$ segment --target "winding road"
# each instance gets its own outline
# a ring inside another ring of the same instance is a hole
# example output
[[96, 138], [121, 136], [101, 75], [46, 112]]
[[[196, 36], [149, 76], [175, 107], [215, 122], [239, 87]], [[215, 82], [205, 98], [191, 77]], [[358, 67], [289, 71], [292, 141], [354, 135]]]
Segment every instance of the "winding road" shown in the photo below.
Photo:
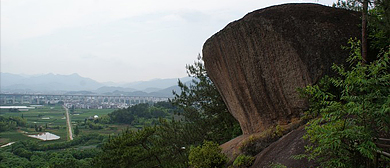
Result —
[[71, 123], [69, 115], [69, 112], [68, 107], [67, 109], [65, 105], [62, 107], [65, 108], [66, 112], [66, 119], [68, 131], [69, 140], [73, 140], [73, 136], [71, 127]]

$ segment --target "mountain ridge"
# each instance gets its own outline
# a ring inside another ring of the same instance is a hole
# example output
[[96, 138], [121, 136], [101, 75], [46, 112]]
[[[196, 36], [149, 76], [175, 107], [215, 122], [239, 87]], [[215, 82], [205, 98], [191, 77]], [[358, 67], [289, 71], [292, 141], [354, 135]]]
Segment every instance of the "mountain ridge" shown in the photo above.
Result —
[[128, 83], [121, 83], [107, 82], [101, 83], [89, 78], [80, 76], [79, 74], [75, 73], [68, 75], [63, 75], [50, 73], [41, 75], [24, 75], [8, 73], [0, 73], [0, 92], [17, 93], [60, 93], [64, 94], [69, 93], [82, 93], [84, 90], [95, 94], [124, 95], [147, 96], [173, 97], [172, 89], [179, 93], [180, 89], [177, 85], [178, 79], [185, 83], [186, 82], [191, 81], [191, 77], [159, 79], [154, 79], [147, 81], [139, 81]]

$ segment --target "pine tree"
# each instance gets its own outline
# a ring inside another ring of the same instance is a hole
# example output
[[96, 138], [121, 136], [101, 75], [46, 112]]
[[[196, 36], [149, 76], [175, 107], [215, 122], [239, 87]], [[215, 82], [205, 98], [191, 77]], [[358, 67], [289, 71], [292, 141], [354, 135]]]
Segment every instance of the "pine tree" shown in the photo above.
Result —
[[180, 94], [174, 92], [175, 97], [170, 101], [175, 105], [182, 109], [184, 111], [183, 116], [184, 116], [187, 124], [192, 124], [192, 134], [198, 134], [198, 142], [199, 144], [206, 140], [222, 143], [234, 138], [242, 133], [238, 122], [230, 113], [227, 108], [227, 107], [218, 91], [208, 75], [203, 63], [202, 57], [199, 55], [197, 61], [192, 65], [187, 65], [187, 72], [189, 76], [193, 78], [192, 83], [188, 85], [183, 83], [179, 79], [178, 86], [182, 89]]

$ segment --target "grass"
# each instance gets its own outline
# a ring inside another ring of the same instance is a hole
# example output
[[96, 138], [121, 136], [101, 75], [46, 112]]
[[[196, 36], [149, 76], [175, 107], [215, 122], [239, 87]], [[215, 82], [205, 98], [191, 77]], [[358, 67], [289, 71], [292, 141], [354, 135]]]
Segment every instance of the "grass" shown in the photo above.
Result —
[[65, 110], [60, 106], [44, 106], [34, 109], [30, 109], [29, 111], [17, 112], [9, 112], [8, 110], [4, 110], [0, 111], [0, 116], [13, 116], [22, 117], [27, 120], [27, 125], [32, 126], [30, 125], [44, 126], [48, 125], [48, 127], [54, 127], [59, 126], [66, 125], [65, 114], [64, 116]]
[[[39, 108], [28, 110], [30, 111], [22, 112], [10, 112], [7, 110], [2, 109], [0, 112], [0, 116], [15, 116], [22, 117], [27, 120], [27, 124], [30, 126], [34, 126], [35, 124], [38, 126], [46, 126], [46, 124], [50, 127], [66, 127], [66, 125], [65, 110], [61, 107], [63, 106], [44, 106]], [[71, 120], [75, 122], [79, 121], [83, 121], [87, 118], [91, 116], [98, 115], [99, 117], [105, 115], [114, 111], [114, 109], [77, 109], [72, 113], [70, 114]]]
[[[27, 127], [19, 128], [20, 129], [15, 131], [1, 132], [0, 135], [0, 144], [17, 141], [26, 140], [31, 140], [40, 142], [45, 143], [51, 143], [55, 142], [66, 141], [66, 129], [63, 127], [66, 127], [66, 121], [64, 117], [65, 110], [60, 106], [42, 106], [44, 107], [39, 107], [35, 109], [30, 109], [29, 111], [17, 112], [11, 112], [7, 110], [2, 109], [0, 112], [0, 116], [13, 116], [22, 117], [27, 120]], [[28, 137], [27, 135], [37, 134], [38, 132], [35, 131], [35, 125], [40, 126], [44, 128], [41, 132], [50, 132], [57, 135], [61, 137], [59, 140], [51, 141], [41, 141], [35, 138]], [[48, 129], [45, 129], [47, 124]]]
[[100, 117], [109, 113], [113, 112], [115, 110], [113, 109], [77, 109], [72, 113], [70, 114], [71, 116], [72, 121], [76, 121], [75, 122], [79, 121], [83, 121], [87, 118], [92, 117], [95, 115], [98, 115]]
[[[82, 127], [84, 126], [79, 126], [80, 133], [79, 137], [81, 135], [85, 135], [93, 133], [98, 133], [104, 135], [108, 135], [115, 136], [121, 133], [122, 131], [127, 129], [128, 128], [134, 130], [139, 130], [136, 128], [126, 124], [120, 125], [115, 125], [111, 124], [107, 127], [99, 130], [93, 130], [88, 128]], [[73, 126], [72, 128], [74, 128]]]
[[6, 132], [1, 132], [0, 135], [0, 145], [2, 145], [6, 144], [10, 142], [14, 142], [18, 141], [27, 140], [40, 141], [40, 140], [33, 138], [29, 137], [25, 134], [24, 134], [19, 131], [8, 131]]
[[[60, 142], [67, 141], [67, 135], [66, 124], [65, 111], [62, 106], [45, 106], [34, 109], [24, 112], [11, 112], [7, 110], [2, 109], [0, 112], [0, 116], [15, 116], [22, 117], [27, 120], [27, 127], [19, 128], [19, 130], [4, 132], [0, 133], [0, 145], [12, 142], [23, 140], [30, 140], [37, 141], [44, 144]], [[77, 123], [82, 123], [87, 118], [91, 116], [97, 115], [101, 117], [110, 113], [116, 109], [76, 109], [70, 116], [72, 123], [72, 129], [74, 130]], [[95, 133], [106, 135], [117, 135], [127, 128], [135, 130], [138, 128], [125, 124], [106, 124], [105, 128], [98, 130], [94, 130], [79, 125], [80, 135], [85, 135]], [[62, 137], [58, 140], [50, 141], [41, 141], [37, 139], [33, 138], [27, 136], [27, 134], [35, 134], [39, 133], [35, 131], [35, 125], [40, 126], [43, 128], [42, 132], [49, 132]], [[142, 127], [144, 125], [138, 125], [138, 127]], [[48, 128], [46, 130], [46, 124]]]
[[41, 132], [48, 132], [52, 133], [61, 137], [61, 138], [57, 140], [47, 141], [42, 141], [35, 138], [29, 137], [26, 135], [32, 135], [37, 134], [40, 132], [35, 132], [35, 128], [21, 128], [17, 130], [13, 131], [1, 132], [0, 135], [0, 145], [3, 145], [8, 143], [11, 142], [21, 141], [28, 140], [36, 141], [44, 144], [51, 143], [67, 141], [67, 133], [65, 128], [61, 127], [59, 129], [55, 129], [49, 128], [50, 129], [45, 129]]
[[[86, 118], [92, 117], [95, 115], [99, 115], [97, 116], [101, 117], [110, 113], [114, 111], [116, 109], [77, 109], [72, 113], [71, 114], [72, 125], [73, 131], [78, 122], [79, 123], [83, 123]], [[102, 129], [98, 130], [94, 130], [79, 125], [80, 135], [93, 133], [97, 133], [105, 135], [116, 135], [120, 133], [127, 128], [136, 130], [137, 128], [131, 126], [127, 124], [105, 124], [106, 127]]]

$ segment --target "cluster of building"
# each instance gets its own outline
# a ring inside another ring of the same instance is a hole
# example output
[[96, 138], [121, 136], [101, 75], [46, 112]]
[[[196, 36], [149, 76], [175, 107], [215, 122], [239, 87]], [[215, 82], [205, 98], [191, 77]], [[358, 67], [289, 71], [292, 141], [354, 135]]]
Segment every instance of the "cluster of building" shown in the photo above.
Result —
[[0, 106], [0, 109], [2, 110], [13, 111], [11, 110], [18, 111], [30, 111], [28, 110], [33, 109], [37, 108], [33, 105], [29, 105], [31, 106]]
[[0, 94], [0, 105], [6, 106], [25, 105], [38, 104], [42, 105], [47, 104], [58, 104], [65, 105], [69, 108], [73, 107], [79, 109], [109, 109], [126, 108], [136, 104], [145, 103], [149, 103], [151, 104], [162, 101], [168, 101], [168, 97], [145, 97], [123, 96], [118, 96], [96, 95], [66, 95], [44, 94]]

